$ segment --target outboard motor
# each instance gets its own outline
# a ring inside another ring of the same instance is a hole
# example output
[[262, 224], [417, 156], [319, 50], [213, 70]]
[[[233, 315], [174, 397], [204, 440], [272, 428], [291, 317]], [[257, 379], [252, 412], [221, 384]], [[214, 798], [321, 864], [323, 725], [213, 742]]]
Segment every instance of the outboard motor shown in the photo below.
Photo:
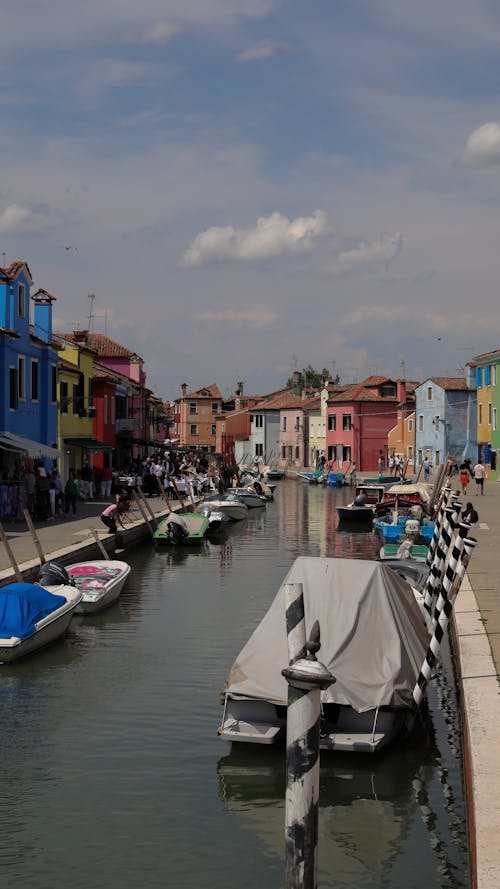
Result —
[[172, 520], [168, 522], [168, 533], [171, 543], [178, 545], [184, 545], [188, 538], [189, 534], [185, 523], [178, 520]]
[[74, 583], [69, 576], [68, 573], [64, 567], [58, 563], [49, 561], [42, 565], [39, 576], [39, 583], [43, 586], [70, 585], [74, 586]]
[[367, 496], [365, 492], [360, 492], [355, 498], [352, 505], [355, 506], [364, 506], [366, 502], [367, 498]]
[[255, 491], [258, 495], [263, 495], [263, 489], [261, 484], [259, 481], [255, 481], [253, 486]]

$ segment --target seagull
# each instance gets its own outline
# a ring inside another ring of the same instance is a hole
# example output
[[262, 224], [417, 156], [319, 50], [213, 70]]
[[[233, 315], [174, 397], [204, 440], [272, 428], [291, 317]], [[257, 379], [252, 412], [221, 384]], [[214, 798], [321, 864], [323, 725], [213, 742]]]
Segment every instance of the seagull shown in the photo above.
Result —
[[75, 250], [75, 251], [79, 248], [70, 245], [69, 246], [65, 246], [64, 250], [65, 249], [67, 251], [71, 250]]

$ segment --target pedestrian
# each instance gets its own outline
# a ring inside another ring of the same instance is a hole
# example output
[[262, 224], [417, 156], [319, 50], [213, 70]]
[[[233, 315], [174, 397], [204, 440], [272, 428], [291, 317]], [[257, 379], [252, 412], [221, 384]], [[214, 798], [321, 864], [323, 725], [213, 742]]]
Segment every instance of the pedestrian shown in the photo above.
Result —
[[467, 494], [467, 490], [468, 482], [470, 477], [469, 472], [469, 468], [464, 460], [459, 467], [459, 479], [462, 491], [463, 494]]
[[118, 529], [117, 524], [117, 520], [123, 528], [124, 526], [120, 514], [129, 508], [129, 501], [123, 500], [118, 500], [118, 502], [111, 503], [109, 506], [104, 509], [100, 516], [101, 521], [107, 526], [112, 533], [116, 533]]
[[426, 456], [423, 461], [423, 463], [424, 481], [428, 481], [430, 476], [430, 470], [431, 466], [429, 458]]
[[394, 457], [394, 471], [395, 477], [400, 477], [401, 464], [401, 460], [399, 455], [397, 453]]
[[102, 471], [101, 484], [101, 497], [108, 499], [111, 495], [112, 479], [113, 475], [111, 466], [105, 466]]
[[473, 469], [473, 474], [476, 484], [476, 497], [479, 490], [482, 496], [484, 493], [484, 481], [486, 477], [486, 470], [481, 460], [479, 460], [476, 464]]
[[464, 521], [469, 522], [471, 526], [475, 526], [479, 520], [477, 511], [474, 508], [472, 502], [467, 502], [465, 507], [462, 512], [461, 517]]
[[53, 521], [55, 520], [56, 504], [56, 488], [54, 480], [51, 480], [49, 484], [49, 492], [48, 490], [49, 497], [49, 501], [50, 515], [48, 516], [48, 520]]
[[384, 463], [383, 455], [381, 454], [380, 453], [378, 460], [378, 473], [380, 477], [383, 473]]
[[392, 475], [394, 474], [395, 464], [394, 457], [392, 454], [389, 458], [388, 469], [389, 467], [389, 474]]
[[73, 514], [76, 515], [76, 504], [78, 492], [78, 487], [74, 471], [70, 469], [68, 479], [65, 485], [64, 491], [65, 501], [65, 513], [68, 514], [71, 505]]

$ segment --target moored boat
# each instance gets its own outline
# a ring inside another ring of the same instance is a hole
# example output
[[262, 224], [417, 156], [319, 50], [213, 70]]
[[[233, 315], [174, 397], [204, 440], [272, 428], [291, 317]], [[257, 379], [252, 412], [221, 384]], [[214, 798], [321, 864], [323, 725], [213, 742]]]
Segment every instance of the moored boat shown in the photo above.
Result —
[[130, 565], [124, 561], [118, 560], [97, 559], [84, 562], [76, 563], [66, 566], [66, 570], [71, 580], [82, 593], [82, 598], [76, 609], [76, 614], [94, 614], [106, 609], [115, 603], [120, 595], [131, 570]]
[[260, 508], [266, 505], [267, 501], [266, 497], [258, 493], [253, 489], [249, 487], [236, 487], [231, 489], [231, 492], [235, 494], [246, 504], [249, 509]]
[[12, 583], [0, 588], [0, 663], [10, 663], [30, 654], [62, 637], [67, 630], [76, 608], [82, 597], [82, 592], [70, 584], [69, 582], [48, 587], [43, 587], [37, 584], [21, 582]]
[[211, 497], [204, 500], [197, 508], [208, 505], [210, 509], [222, 512], [230, 519], [234, 521], [239, 521], [245, 519], [248, 515], [249, 508], [237, 494], [230, 491], [224, 494]]
[[384, 486], [361, 484], [356, 487], [356, 494], [353, 501], [348, 504], [335, 506], [340, 522], [347, 523], [353, 522], [358, 523], [371, 523], [374, 518], [376, 505], [381, 502], [385, 492]]
[[153, 534], [154, 543], [158, 545], [191, 546], [201, 545], [204, 539], [209, 526], [209, 520], [208, 516], [202, 513], [188, 512], [190, 513], [177, 513], [171, 512], [167, 517], [160, 521]]
[[281, 672], [288, 663], [285, 609], [285, 583], [302, 583], [308, 636], [314, 620], [319, 620], [321, 635], [320, 659], [337, 681], [322, 693], [321, 748], [358, 752], [374, 752], [389, 743], [411, 719], [413, 690], [431, 638], [410, 585], [397, 573], [379, 561], [299, 557], [292, 566], [269, 609], [232, 666], [223, 695], [224, 708], [219, 735], [229, 741], [268, 744], [275, 744], [284, 741], [286, 726], [287, 684]]

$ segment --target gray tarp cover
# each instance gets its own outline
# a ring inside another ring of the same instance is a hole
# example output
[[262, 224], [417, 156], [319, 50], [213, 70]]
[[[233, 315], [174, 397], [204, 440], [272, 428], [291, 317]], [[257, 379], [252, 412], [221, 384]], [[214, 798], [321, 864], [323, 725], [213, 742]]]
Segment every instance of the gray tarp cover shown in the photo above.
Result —
[[285, 619], [285, 601], [284, 584], [289, 583], [302, 583], [307, 637], [315, 620], [320, 620], [321, 646], [317, 656], [336, 678], [336, 683], [322, 693], [322, 701], [353, 706], [359, 713], [379, 706], [410, 707], [412, 692], [428, 648], [429, 638], [420, 609], [409, 586], [404, 579], [381, 562], [347, 559], [299, 557], [293, 564], [268, 611], [240, 653], [231, 669], [226, 689], [231, 695], [261, 699], [287, 704], [287, 684], [280, 671], [289, 664]]

